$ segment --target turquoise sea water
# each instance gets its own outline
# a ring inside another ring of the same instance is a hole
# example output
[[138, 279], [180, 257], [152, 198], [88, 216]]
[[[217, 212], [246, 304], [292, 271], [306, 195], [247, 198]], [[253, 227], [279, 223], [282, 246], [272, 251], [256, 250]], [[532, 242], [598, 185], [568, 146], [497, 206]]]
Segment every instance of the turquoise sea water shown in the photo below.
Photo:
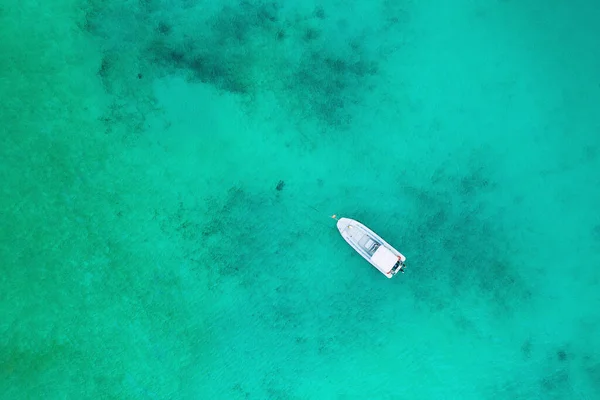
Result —
[[[160, 0], [132, 1], [66, 0], [47, 2], [27, 0], [0, 2], [0, 392], [3, 399], [600, 399], [600, 54], [600, 5], [592, 1], [419, 2], [415, 1], [220, 1]], [[330, 215], [334, 213], [363, 221], [408, 257], [406, 274], [387, 280], [342, 240]]]

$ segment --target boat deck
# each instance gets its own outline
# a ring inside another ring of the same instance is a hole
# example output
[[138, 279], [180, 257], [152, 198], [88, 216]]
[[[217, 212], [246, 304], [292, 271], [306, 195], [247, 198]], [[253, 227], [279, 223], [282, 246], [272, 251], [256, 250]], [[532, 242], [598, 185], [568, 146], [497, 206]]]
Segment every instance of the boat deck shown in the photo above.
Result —
[[357, 221], [347, 218], [342, 218], [338, 221], [337, 226], [343, 238], [361, 255], [387, 277], [390, 278], [399, 270], [403, 272], [402, 266], [406, 258], [399, 252], [372, 231]]

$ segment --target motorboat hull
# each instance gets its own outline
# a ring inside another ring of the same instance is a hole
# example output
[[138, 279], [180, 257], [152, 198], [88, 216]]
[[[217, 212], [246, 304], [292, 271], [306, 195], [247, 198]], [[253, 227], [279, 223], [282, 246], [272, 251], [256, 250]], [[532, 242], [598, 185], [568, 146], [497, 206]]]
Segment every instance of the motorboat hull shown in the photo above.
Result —
[[337, 227], [341, 235], [348, 244], [352, 247], [367, 261], [388, 278], [391, 278], [399, 272], [404, 272], [404, 264], [406, 257], [370, 229], [358, 221], [348, 218], [340, 218], [337, 222]]

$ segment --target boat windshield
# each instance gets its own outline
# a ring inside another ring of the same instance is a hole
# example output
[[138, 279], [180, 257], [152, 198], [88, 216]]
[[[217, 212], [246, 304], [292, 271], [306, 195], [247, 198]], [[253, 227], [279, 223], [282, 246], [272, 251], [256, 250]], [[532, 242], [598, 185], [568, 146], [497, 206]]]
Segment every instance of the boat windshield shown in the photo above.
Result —
[[359, 243], [370, 256], [372, 256], [380, 246], [380, 244], [372, 239], [372, 238], [366, 235], [359, 241]]

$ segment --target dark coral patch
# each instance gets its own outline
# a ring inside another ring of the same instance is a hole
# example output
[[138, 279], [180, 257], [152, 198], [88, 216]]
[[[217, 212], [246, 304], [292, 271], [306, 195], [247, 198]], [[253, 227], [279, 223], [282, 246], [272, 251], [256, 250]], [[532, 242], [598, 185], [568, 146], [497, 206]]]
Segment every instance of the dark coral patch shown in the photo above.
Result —
[[564, 350], [560, 349], [562, 350], [557, 351], [556, 355], [558, 360], [562, 362], [566, 361], [567, 359], [567, 354]]

